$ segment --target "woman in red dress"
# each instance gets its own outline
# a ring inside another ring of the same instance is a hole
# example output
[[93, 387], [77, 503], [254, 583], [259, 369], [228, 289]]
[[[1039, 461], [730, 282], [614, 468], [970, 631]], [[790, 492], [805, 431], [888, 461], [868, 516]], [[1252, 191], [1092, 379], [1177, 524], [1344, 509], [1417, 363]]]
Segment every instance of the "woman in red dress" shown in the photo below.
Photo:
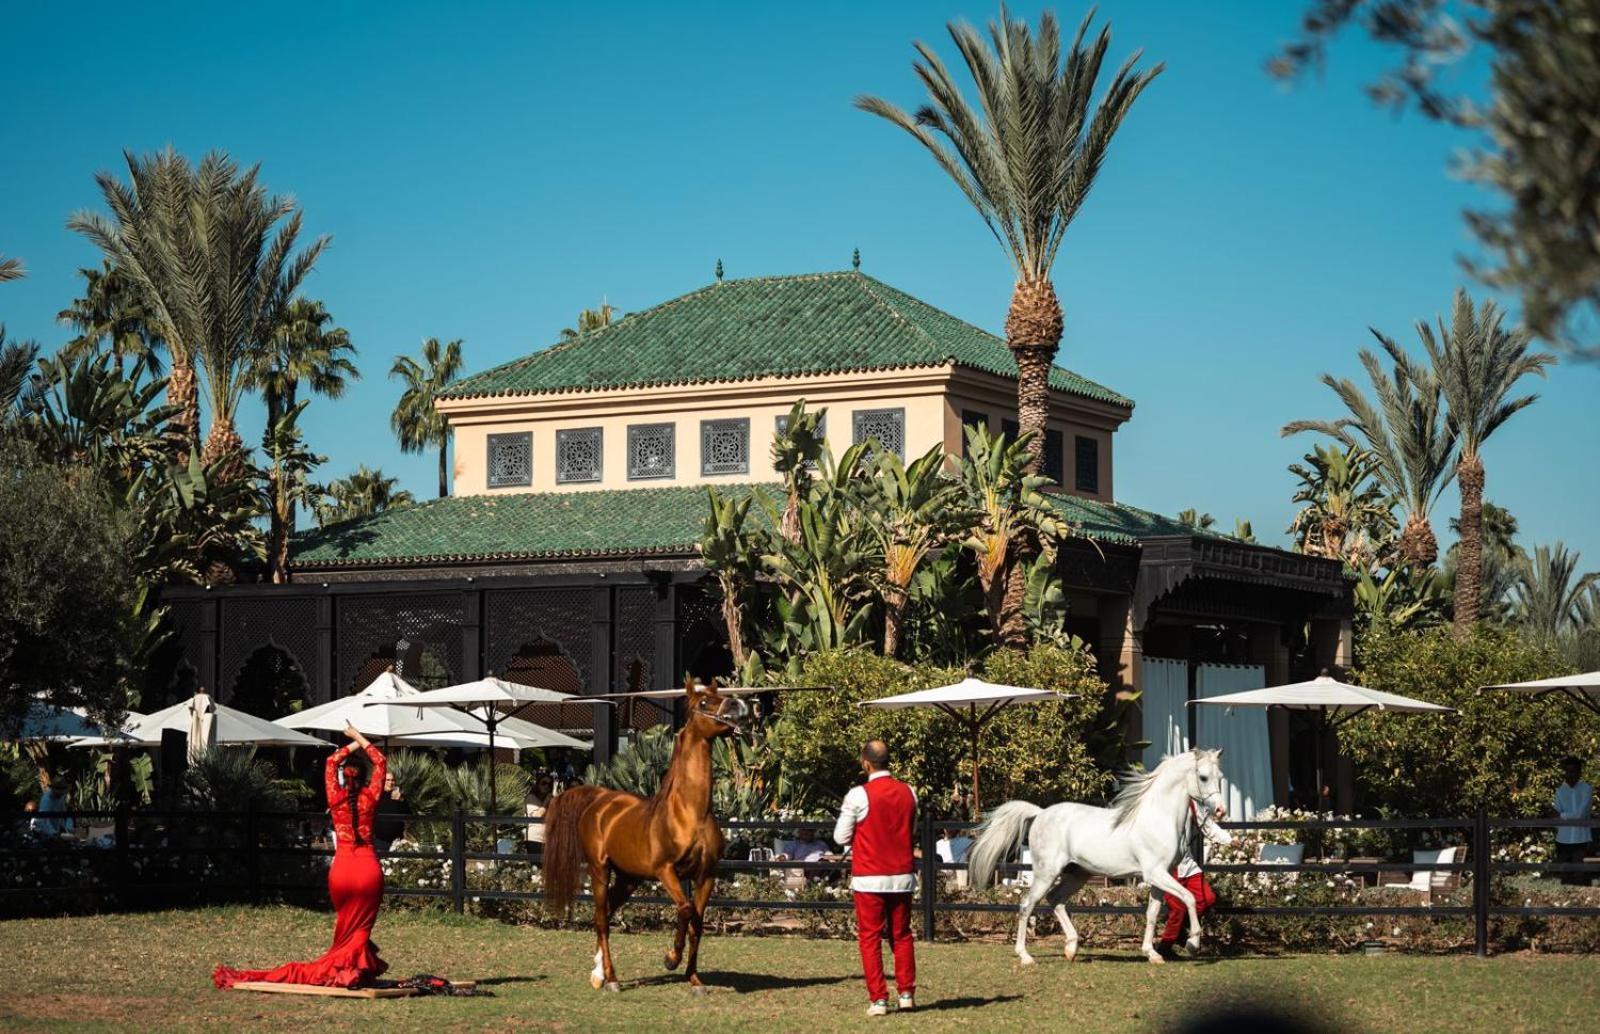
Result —
[[217, 988], [227, 988], [238, 982], [255, 981], [320, 985], [348, 988], [371, 982], [388, 968], [370, 937], [382, 899], [383, 877], [372, 842], [374, 820], [386, 773], [385, 756], [350, 725], [344, 731], [352, 742], [330, 755], [325, 768], [326, 797], [335, 827], [335, 854], [329, 873], [329, 894], [337, 915], [332, 947], [317, 960], [286, 963], [272, 970], [237, 970], [219, 965], [212, 978]]

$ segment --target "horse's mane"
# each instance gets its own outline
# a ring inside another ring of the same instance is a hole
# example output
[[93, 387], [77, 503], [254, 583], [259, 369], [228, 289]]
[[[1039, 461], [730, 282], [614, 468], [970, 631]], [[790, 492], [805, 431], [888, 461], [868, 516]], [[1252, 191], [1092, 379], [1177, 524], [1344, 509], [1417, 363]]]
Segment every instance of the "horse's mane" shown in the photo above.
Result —
[[1119, 777], [1119, 788], [1110, 806], [1115, 814], [1112, 823], [1113, 827], [1121, 826], [1132, 819], [1145, 798], [1154, 787], [1158, 777], [1170, 764], [1177, 761], [1186, 755], [1166, 755], [1154, 769], [1142, 772], [1128, 770]]

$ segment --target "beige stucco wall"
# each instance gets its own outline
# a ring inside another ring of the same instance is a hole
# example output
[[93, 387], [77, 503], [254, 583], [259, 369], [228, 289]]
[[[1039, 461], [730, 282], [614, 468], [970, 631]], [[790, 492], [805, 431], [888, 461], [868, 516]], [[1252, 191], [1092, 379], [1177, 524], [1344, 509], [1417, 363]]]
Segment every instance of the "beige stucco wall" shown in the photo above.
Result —
[[[836, 456], [850, 445], [855, 410], [903, 407], [907, 456], [917, 456], [945, 440], [945, 392], [951, 375], [948, 367], [819, 377], [773, 378], [747, 382], [475, 400], [451, 400], [440, 404], [455, 430], [453, 495], [468, 495], [633, 488], [772, 481], [775, 477], [769, 457], [777, 418], [788, 413], [796, 400], [805, 397], [811, 409], [827, 409], [827, 439]], [[702, 421], [731, 417], [750, 419], [750, 461], [748, 473], [706, 476], [701, 473], [700, 438]], [[630, 480], [627, 475], [627, 426], [675, 422], [675, 476], [670, 479]], [[556, 482], [556, 437], [560, 429], [602, 428], [602, 480], [579, 484]], [[487, 436], [511, 432], [532, 432], [532, 484], [490, 489], [487, 483]]]

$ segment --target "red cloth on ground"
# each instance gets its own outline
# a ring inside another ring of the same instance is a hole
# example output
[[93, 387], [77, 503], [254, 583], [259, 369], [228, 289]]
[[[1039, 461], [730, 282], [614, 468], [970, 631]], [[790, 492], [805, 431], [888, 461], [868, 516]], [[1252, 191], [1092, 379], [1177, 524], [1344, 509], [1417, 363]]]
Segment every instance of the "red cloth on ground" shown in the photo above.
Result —
[[[1198, 872], [1188, 877], [1177, 877], [1175, 869], [1173, 874], [1195, 899], [1197, 915], [1203, 916], [1215, 902], [1215, 894], [1203, 872]], [[1175, 895], [1165, 894], [1164, 898], [1169, 908], [1169, 915], [1160, 939], [1161, 946], [1169, 946], [1175, 944], [1183, 933], [1187, 909]]]
[[895, 963], [895, 983], [900, 994], [913, 994], [915, 987], [915, 958], [910, 923], [912, 893], [886, 894], [855, 892], [853, 896], [858, 928], [858, 942], [870, 1001], [887, 999], [887, 988], [880, 942], [885, 935], [889, 938]]
[[891, 776], [867, 779], [864, 788], [869, 803], [865, 818], [856, 826], [851, 847], [852, 871], [853, 876], [898, 876], [914, 872], [913, 842], [914, 836], [915, 795], [907, 785]]
[[338, 784], [338, 769], [349, 752], [345, 747], [328, 759], [325, 775], [326, 792], [336, 831], [336, 853], [329, 871], [329, 895], [337, 916], [332, 947], [316, 960], [286, 963], [270, 970], [238, 970], [219, 965], [213, 973], [213, 984], [224, 989], [247, 980], [350, 988], [372, 981], [388, 968], [371, 936], [383, 895], [383, 874], [371, 842], [373, 820], [383, 783], [385, 760], [377, 748], [368, 746], [366, 753], [372, 762], [371, 779], [356, 798], [361, 841], [357, 844], [345, 788]]

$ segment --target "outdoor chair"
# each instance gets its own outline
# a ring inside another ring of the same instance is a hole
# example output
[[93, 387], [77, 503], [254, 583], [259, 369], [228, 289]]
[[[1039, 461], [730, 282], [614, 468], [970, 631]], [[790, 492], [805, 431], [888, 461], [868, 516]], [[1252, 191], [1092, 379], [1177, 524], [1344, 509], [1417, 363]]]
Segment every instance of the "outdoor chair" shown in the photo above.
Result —
[[[942, 864], [955, 864], [965, 862], [972, 840], [966, 837], [938, 840], [935, 846], [937, 856]], [[964, 869], [948, 871], [954, 878], [955, 889], [965, 889], [968, 885], [968, 872]]]
[[[1435, 891], [1446, 892], [1459, 887], [1459, 874], [1450, 870], [1422, 869], [1413, 871], [1408, 882], [1393, 882], [1380, 884], [1386, 890], [1415, 891], [1429, 899]], [[1412, 864], [1453, 864], [1457, 859], [1458, 847], [1447, 847], [1436, 850], [1416, 850], [1412, 852]]]
[[[1297, 865], [1303, 862], [1306, 848], [1304, 844], [1269, 844], [1259, 845], [1256, 861], [1260, 865]], [[1298, 880], [1300, 873], [1290, 872], [1278, 877], [1286, 882], [1294, 882]]]

